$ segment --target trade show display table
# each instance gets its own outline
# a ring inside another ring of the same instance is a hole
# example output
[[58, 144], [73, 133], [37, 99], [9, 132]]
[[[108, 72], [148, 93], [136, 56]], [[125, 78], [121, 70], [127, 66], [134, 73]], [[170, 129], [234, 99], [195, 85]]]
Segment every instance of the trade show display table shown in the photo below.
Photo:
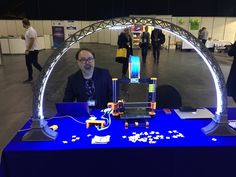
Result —
[[[205, 46], [207, 47], [205, 48], [212, 49], [213, 49], [213, 53], [214, 51], [218, 51], [218, 52], [223, 50], [227, 47], [224, 46], [228, 46], [232, 44], [231, 42], [222, 40], [207, 40]], [[187, 49], [192, 49], [194, 48], [190, 46], [190, 45], [183, 41], [182, 44], [182, 50]]]
[[[174, 111], [170, 114], [166, 114], [161, 110], [157, 110], [157, 115], [149, 121], [149, 128], [138, 128], [136, 127], [125, 129], [124, 120], [111, 119], [111, 124], [106, 130], [98, 131], [93, 125], [87, 129], [85, 124], [86, 118], [82, 117], [76, 118], [80, 123], [68, 117], [49, 119], [48, 122], [49, 126], [54, 125], [58, 125], [58, 136], [55, 141], [43, 142], [25, 142], [21, 141], [22, 137], [27, 131], [19, 131], [4, 149], [2, 155], [0, 174], [1, 177], [82, 177], [108, 176], [111, 177], [136, 176], [149, 177], [153, 176], [168, 177], [226, 177], [235, 176], [235, 165], [234, 161], [236, 158], [236, 137], [212, 136], [206, 136], [200, 129], [209, 124], [211, 119], [191, 119], [186, 120], [180, 119]], [[228, 108], [229, 119], [235, 119], [236, 115], [236, 108]], [[99, 118], [102, 114], [99, 110], [95, 110], [91, 113]], [[22, 129], [26, 129], [30, 127], [31, 120], [29, 120]]]

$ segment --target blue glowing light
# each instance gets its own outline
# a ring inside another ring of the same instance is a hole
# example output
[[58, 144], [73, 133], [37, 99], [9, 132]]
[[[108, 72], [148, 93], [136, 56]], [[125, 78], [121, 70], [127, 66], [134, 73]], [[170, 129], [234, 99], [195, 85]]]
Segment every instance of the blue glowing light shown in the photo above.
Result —
[[131, 56], [130, 54], [129, 61], [129, 74], [130, 82], [133, 83], [139, 83], [140, 73], [140, 57], [138, 56]]

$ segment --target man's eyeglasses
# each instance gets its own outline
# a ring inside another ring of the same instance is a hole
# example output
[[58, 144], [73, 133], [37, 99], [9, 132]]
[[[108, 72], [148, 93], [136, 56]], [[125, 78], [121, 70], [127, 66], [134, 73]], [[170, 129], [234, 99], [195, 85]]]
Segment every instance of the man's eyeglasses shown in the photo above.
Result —
[[95, 59], [91, 57], [88, 58], [80, 58], [79, 61], [83, 63], [90, 62], [91, 62]]

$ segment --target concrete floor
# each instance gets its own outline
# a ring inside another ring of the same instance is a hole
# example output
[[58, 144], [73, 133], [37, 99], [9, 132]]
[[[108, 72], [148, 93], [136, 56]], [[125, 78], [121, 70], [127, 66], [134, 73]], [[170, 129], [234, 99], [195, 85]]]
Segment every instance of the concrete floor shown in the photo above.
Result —
[[[182, 96], [183, 101], [183, 105], [198, 107], [216, 107], [216, 95], [213, 81], [206, 65], [196, 52], [187, 52], [176, 50], [172, 50], [168, 51], [163, 49], [161, 52], [160, 60], [159, 64], [153, 63], [151, 51], [149, 51], [146, 66], [141, 65], [141, 77], [158, 77], [158, 85], [167, 84], [174, 85]], [[0, 152], [10, 140], [31, 116], [32, 110], [32, 91], [34, 84], [23, 84], [22, 81], [26, 79], [27, 74], [25, 64], [24, 55], [3, 55], [3, 64], [0, 68]], [[64, 90], [68, 75], [76, 71], [78, 67], [77, 67], [74, 56], [75, 56], [76, 49], [70, 49], [62, 58], [56, 66], [50, 77], [45, 93], [44, 114], [49, 117], [55, 115], [55, 108], [54, 103], [62, 100]], [[96, 44], [82, 44], [80, 45], [94, 50], [96, 57], [96, 64], [97, 66], [109, 69], [112, 77], [121, 77], [121, 64], [115, 62], [115, 53], [116, 47], [108, 45]], [[223, 53], [215, 53], [215, 57], [219, 63], [226, 80], [232, 63], [232, 59]], [[129, 87], [130, 99], [136, 99], [135, 101], [141, 101], [143, 97], [143, 92], [142, 87], [134, 89]], [[39, 63], [43, 65], [53, 51], [54, 50], [44, 50], [39, 53]], [[236, 105], [231, 98], [228, 98], [228, 107], [236, 107]], [[36, 79], [39, 73], [35, 68], [34, 71], [34, 78]], [[134, 51], [134, 55], [140, 55], [141, 51], [137, 49]], [[123, 92], [124, 97], [126, 96]]]

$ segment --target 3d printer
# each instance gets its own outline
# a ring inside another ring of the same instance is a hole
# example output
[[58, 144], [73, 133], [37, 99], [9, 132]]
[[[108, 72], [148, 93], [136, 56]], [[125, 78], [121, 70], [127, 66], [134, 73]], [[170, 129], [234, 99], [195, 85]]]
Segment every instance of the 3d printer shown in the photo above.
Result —
[[[125, 128], [132, 127], [144, 127], [148, 128], [149, 127], [149, 123], [148, 119], [152, 118], [156, 113], [155, 114], [156, 106], [156, 92], [157, 78], [140, 78], [140, 60], [139, 56], [130, 56], [129, 59], [129, 78], [121, 78], [123, 79], [114, 78], [112, 79], [113, 95], [112, 102], [108, 103], [108, 107], [110, 107], [113, 111], [113, 116], [117, 118], [125, 120]], [[147, 95], [148, 100], [143, 102], [127, 102], [122, 99], [118, 99], [119, 93], [119, 86], [121, 83], [124, 84], [136, 84], [147, 83], [148, 85], [148, 97]]]

